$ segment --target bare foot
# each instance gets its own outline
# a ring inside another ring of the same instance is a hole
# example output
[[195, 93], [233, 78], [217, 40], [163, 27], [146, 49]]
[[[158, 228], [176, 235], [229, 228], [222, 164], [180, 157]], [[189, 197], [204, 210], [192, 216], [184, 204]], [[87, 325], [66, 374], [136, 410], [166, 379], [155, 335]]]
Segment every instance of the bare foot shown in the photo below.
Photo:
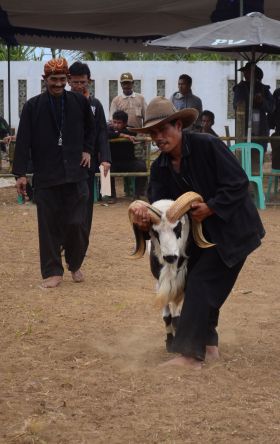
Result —
[[80, 269], [74, 272], [71, 272], [72, 278], [75, 283], [80, 283], [84, 281], [84, 278], [82, 273]]
[[179, 356], [180, 357], [176, 357], [166, 362], [159, 365], [161, 367], [178, 366], [196, 369], [201, 369], [202, 367], [202, 361], [199, 361], [191, 357]]
[[210, 345], [206, 346], [206, 360], [210, 361], [217, 360], [218, 360], [220, 356], [219, 355], [219, 351], [217, 346], [208, 346]]
[[45, 279], [44, 279], [41, 285], [44, 288], [54, 288], [58, 286], [62, 281], [63, 280], [62, 276], [51, 276]]

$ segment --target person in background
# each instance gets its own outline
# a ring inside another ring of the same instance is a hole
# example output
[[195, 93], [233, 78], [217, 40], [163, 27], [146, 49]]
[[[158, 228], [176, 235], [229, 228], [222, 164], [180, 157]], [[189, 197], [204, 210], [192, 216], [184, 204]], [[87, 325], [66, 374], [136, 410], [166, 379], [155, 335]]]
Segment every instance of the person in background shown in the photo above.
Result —
[[87, 211], [87, 221], [86, 223], [89, 236], [90, 234], [92, 223], [94, 199], [94, 189], [95, 173], [99, 171], [99, 165], [104, 166], [104, 174], [106, 177], [111, 165], [111, 156], [107, 133], [107, 124], [103, 107], [100, 101], [95, 97], [91, 96], [89, 88], [91, 81], [91, 73], [87, 63], [75, 62], [69, 67], [69, 74], [68, 81], [72, 92], [77, 92], [83, 94], [88, 100], [91, 107], [95, 123], [95, 133], [93, 143], [94, 150], [89, 171], [88, 185], [89, 189], [89, 195]]
[[16, 140], [16, 136], [14, 135], [10, 136], [12, 135], [9, 135], [3, 138], [3, 142], [6, 144], [10, 144], [11, 142], [15, 142]]
[[[168, 100], [162, 97], [156, 97], [147, 105], [146, 120], [141, 131], [149, 134], [161, 151], [160, 156], [152, 163], [148, 191], [148, 198], [150, 203], [163, 199], [175, 200], [187, 192], [196, 192], [202, 197], [203, 201], [194, 200], [189, 213], [190, 221], [201, 222], [205, 238], [215, 245], [210, 248], [198, 248], [191, 236], [187, 245], [188, 267], [184, 301], [178, 326], [172, 346], [172, 351], [180, 354], [164, 365], [200, 368], [205, 359], [215, 359], [219, 357], [217, 328], [220, 309], [231, 291], [248, 255], [260, 245], [265, 233], [260, 217], [248, 191], [249, 182], [246, 174], [235, 157], [219, 138], [185, 130], [197, 119], [198, 111], [192, 108], [177, 111]], [[133, 209], [133, 223], [138, 225], [148, 239], [151, 226], [151, 218], [146, 205], [139, 202]]]
[[91, 108], [87, 99], [81, 95], [65, 90], [68, 73], [68, 64], [64, 58], [49, 60], [44, 66], [44, 79], [47, 91], [26, 101], [22, 111], [16, 141], [15, 153], [12, 171], [16, 178], [16, 186], [18, 194], [25, 197], [27, 180], [26, 176], [28, 164], [31, 155], [34, 171], [34, 195], [37, 206], [41, 271], [43, 279], [42, 287], [49, 288], [57, 287], [61, 283], [64, 272], [61, 255], [61, 246], [64, 246], [66, 263], [74, 282], [79, 283], [84, 280], [81, 268], [88, 245], [88, 233], [86, 229], [86, 222], [88, 195], [88, 187], [87, 182], [93, 145], [95, 126]]
[[[0, 140], [4, 141], [2, 142], [0, 142], [0, 148], [3, 153], [7, 153], [7, 149], [6, 145], [10, 143], [8, 138], [13, 136], [10, 136], [10, 129], [9, 125], [6, 121], [1, 115], [0, 118]], [[1, 159], [1, 154], [0, 157]]]
[[173, 104], [177, 110], [181, 110], [187, 108], [193, 108], [198, 110], [199, 116], [196, 122], [192, 125], [191, 129], [199, 129], [201, 125], [202, 102], [200, 98], [192, 93], [192, 79], [188, 74], [183, 74], [179, 76], [178, 83], [178, 91], [172, 94], [170, 99]]
[[128, 127], [142, 127], [145, 116], [146, 104], [144, 97], [141, 94], [135, 93], [133, 89], [134, 85], [134, 81], [133, 77], [131, 73], [127, 72], [122, 74], [120, 78], [120, 82], [123, 92], [122, 94], [113, 98], [110, 108], [110, 120], [112, 120], [113, 115], [115, 111], [121, 110], [126, 112], [128, 116]]
[[[253, 109], [252, 114], [253, 118], [252, 125], [252, 136], [261, 136], [268, 137], [269, 135], [268, 113], [272, 113], [274, 109], [274, 100], [270, 90], [270, 86], [262, 83], [263, 75], [262, 69], [255, 65], [255, 84], [253, 102]], [[238, 105], [244, 103], [245, 107], [245, 128], [246, 134], [248, 127], [249, 100], [251, 68], [252, 63], [248, 62], [245, 66], [239, 69], [243, 74], [245, 80], [243, 80], [233, 87], [234, 96], [233, 101], [234, 110], [237, 110]], [[256, 142], [262, 145], [265, 153], [267, 149], [267, 141], [265, 140], [257, 140]]]
[[201, 115], [201, 132], [211, 134], [216, 137], [219, 137], [213, 129], [212, 126], [214, 125], [215, 121], [215, 117], [214, 113], [208, 110], [204, 110]]
[[[9, 154], [10, 170], [12, 170], [13, 159], [14, 155], [14, 149], [13, 149], [11, 154], [11, 149], [10, 145], [11, 143], [16, 141], [16, 135], [9, 135], [4, 138], [3, 141], [8, 147]], [[28, 201], [32, 202], [33, 200], [34, 187], [33, 186], [33, 176], [31, 180], [27, 179], [26, 190], [26, 196], [28, 199]], [[29, 174], [33, 174], [33, 168], [31, 158], [28, 163], [27, 172]], [[22, 196], [18, 196], [18, 203], [20, 203], [24, 204], [25, 200]]]
[[[117, 111], [113, 114], [111, 123], [108, 126], [108, 138], [112, 141], [110, 144], [112, 160], [111, 172], [147, 172], [146, 164], [144, 160], [136, 158], [135, 153], [134, 144], [136, 143], [135, 134], [131, 132], [129, 127], [127, 126], [128, 122], [128, 116], [126, 112], [122, 111]], [[135, 193], [136, 197], [144, 196], [146, 192], [146, 177], [135, 177]], [[116, 203], [116, 197], [115, 178], [111, 177], [111, 197], [108, 203]], [[117, 139], [126, 139], [128, 141], [112, 142]]]
[[280, 92], [280, 88], [276, 88], [273, 94], [275, 105], [274, 111], [268, 115], [269, 127], [275, 131], [271, 136], [272, 138], [271, 142], [272, 154], [272, 169], [276, 169], [280, 170]]

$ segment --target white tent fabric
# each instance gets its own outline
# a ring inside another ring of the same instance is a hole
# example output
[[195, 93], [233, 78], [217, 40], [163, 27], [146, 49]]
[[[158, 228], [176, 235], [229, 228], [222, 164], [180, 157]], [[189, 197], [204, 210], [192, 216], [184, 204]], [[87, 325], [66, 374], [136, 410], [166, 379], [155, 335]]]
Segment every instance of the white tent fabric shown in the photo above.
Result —
[[[155, 51], [155, 48], [143, 47], [143, 41], [166, 35], [182, 30], [211, 23], [211, 17], [217, 6], [216, 15], [222, 14], [220, 20], [225, 19], [224, 15], [235, 5], [235, 13], [239, 14], [239, 0], [186, 0], [114, 0], [69, 0], [65, 1], [49, 0], [0, 0], [0, 35], [8, 44], [19, 44], [66, 49], [101, 50], [114, 51]], [[274, 0], [243, 0], [245, 13], [256, 8], [271, 18], [280, 19], [280, 4]]]

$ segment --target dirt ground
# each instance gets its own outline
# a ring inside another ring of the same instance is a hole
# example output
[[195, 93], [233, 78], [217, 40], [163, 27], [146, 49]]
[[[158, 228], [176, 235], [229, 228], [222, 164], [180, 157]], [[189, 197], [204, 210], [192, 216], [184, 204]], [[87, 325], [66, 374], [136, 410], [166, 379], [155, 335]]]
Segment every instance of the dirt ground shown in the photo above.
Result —
[[94, 226], [89, 249], [83, 268], [87, 280], [81, 284], [74, 284], [66, 271], [62, 285], [56, 289], [40, 289], [36, 208], [33, 204], [17, 205], [14, 188], [1, 188], [0, 193], [1, 257], [0, 282], [1, 288], [0, 443], [25, 444], [89, 444], [102, 443], [123, 444], [164, 443], [173, 444], [194, 443], [280, 443], [279, 273], [280, 251], [280, 207], [274, 206], [260, 213], [268, 233], [262, 246], [250, 256], [231, 295], [223, 307], [219, 329], [221, 359], [214, 363], [206, 363], [202, 370], [168, 369], [157, 366], [171, 357], [165, 351], [164, 338], [165, 334], [160, 312], [154, 306], [154, 280], [150, 275], [147, 257], [136, 262], [128, 258], [134, 243], [127, 216], [128, 201], [124, 200], [108, 207], [96, 205], [94, 211]]

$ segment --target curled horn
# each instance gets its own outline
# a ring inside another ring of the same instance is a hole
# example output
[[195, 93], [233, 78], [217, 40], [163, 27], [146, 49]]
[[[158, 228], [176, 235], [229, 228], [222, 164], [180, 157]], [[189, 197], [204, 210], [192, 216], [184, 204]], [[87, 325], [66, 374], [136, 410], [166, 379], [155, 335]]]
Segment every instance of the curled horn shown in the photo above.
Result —
[[[171, 206], [166, 213], [167, 219], [172, 223], [174, 223], [182, 217], [186, 213], [189, 211], [193, 202], [203, 202], [202, 196], [197, 193], [193, 192], [186, 192], [177, 199]], [[205, 238], [202, 231], [202, 224], [196, 221], [192, 221], [192, 230], [195, 243], [201, 248], [208, 248], [216, 245], [208, 242]]]
[[132, 254], [131, 257], [136, 259], [140, 258], [144, 255], [146, 248], [146, 242], [144, 236], [144, 232], [139, 228], [135, 222], [135, 215], [133, 210], [145, 206], [147, 209], [152, 223], [157, 225], [160, 223], [162, 212], [145, 201], [140, 200], [136, 200], [129, 205], [128, 211], [129, 219], [134, 231], [135, 239], [136, 243], [135, 250]]

